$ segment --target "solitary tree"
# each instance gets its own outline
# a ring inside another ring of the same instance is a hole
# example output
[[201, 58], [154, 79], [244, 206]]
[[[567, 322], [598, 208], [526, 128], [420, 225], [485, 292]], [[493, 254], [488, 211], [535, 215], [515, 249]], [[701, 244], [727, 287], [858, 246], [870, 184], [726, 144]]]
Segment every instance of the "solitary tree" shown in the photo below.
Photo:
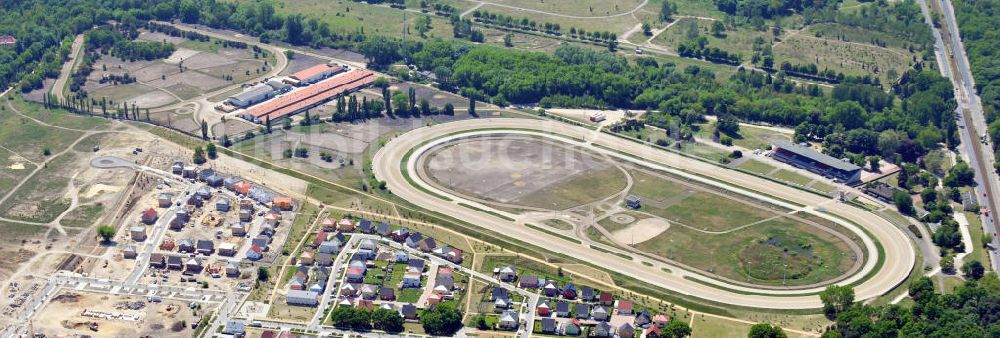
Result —
[[911, 215], [914, 213], [914, 210], [912, 198], [907, 192], [898, 190], [893, 193], [893, 199], [896, 206], [899, 212], [904, 214]]
[[404, 320], [400, 314], [396, 311], [381, 308], [377, 308], [372, 312], [373, 328], [391, 333], [401, 332], [403, 329]]
[[983, 265], [980, 261], [976, 260], [972, 260], [967, 262], [963, 265], [961, 269], [964, 275], [968, 278], [977, 280], [983, 277], [985, 270]]
[[102, 238], [103, 242], [110, 242], [114, 237], [116, 232], [115, 228], [114, 228], [107, 224], [98, 226], [97, 230], [97, 235]]
[[660, 13], [659, 14], [660, 20], [665, 22], [672, 21], [672, 16], [675, 10], [674, 5], [667, 0], [664, 0], [661, 5]]
[[206, 151], [208, 158], [213, 159], [217, 158], [217, 149], [215, 144], [213, 143], [208, 143], [206, 146]]
[[690, 336], [692, 332], [690, 326], [686, 322], [674, 319], [675, 320], [670, 320], [666, 327], [663, 331], [663, 337], [668, 337], [681, 338], [685, 337]]
[[748, 334], [748, 338], [786, 338], [787, 336], [781, 327], [767, 323], [759, 323], [752, 326]]
[[880, 163], [881, 158], [877, 156], [872, 156], [868, 158], [870, 169], [873, 172], [880, 172], [880, 166], [879, 161]]
[[436, 306], [431, 310], [424, 313], [420, 320], [425, 332], [432, 335], [451, 336], [462, 327], [462, 313], [452, 304], [448, 303], [444, 303]]
[[714, 21], [711, 28], [713, 36], [718, 37], [722, 37], [724, 32], [725, 32], [725, 26], [721, 21], [715, 20], [717, 21]]
[[854, 301], [854, 291], [852, 287], [848, 286], [831, 285], [822, 292], [820, 294], [820, 298], [824, 305], [824, 312], [831, 318], [835, 317], [837, 313], [841, 312], [851, 307]]
[[204, 155], [204, 150], [200, 146], [195, 148], [192, 160], [195, 164], [201, 164], [205, 162], [206, 162], [205, 153]]
[[206, 140], [208, 139], [208, 125], [206, 121], [202, 119], [201, 124], [201, 128], [202, 138]]

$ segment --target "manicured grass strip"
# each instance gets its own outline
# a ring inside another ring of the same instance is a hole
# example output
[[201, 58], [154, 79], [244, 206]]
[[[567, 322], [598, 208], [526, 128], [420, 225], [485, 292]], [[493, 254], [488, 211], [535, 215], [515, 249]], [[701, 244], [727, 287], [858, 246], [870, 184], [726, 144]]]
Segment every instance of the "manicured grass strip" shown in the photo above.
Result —
[[516, 220], [515, 219], [508, 217], [492, 211], [481, 209], [471, 205], [463, 203], [457, 203], [461, 206], [481, 212], [483, 212], [500, 218], [509, 221], [513, 222]]
[[530, 228], [531, 228], [562, 239], [578, 244], [583, 244], [580, 240], [563, 235], [532, 224], [524, 224]]
[[624, 258], [628, 260], [633, 260], [633, 257], [628, 255], [608, 250], [602, 248], [597, 246], [591, 246], [589, 247], [593, 249], [602, 252], [615, 255]]

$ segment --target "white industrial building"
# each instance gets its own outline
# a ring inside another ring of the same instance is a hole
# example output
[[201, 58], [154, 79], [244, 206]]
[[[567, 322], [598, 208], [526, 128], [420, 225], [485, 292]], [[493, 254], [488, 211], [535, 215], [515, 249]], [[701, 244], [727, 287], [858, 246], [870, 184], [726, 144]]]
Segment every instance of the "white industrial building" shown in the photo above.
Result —
[[310, 306], [317, 306], [319, 294], [317, 292], [304, 290], [289, 290], [287, 296], [287, 305]]
[[245, 108], [273, 98], [275, 95], [275, 88], [265, 83], [261, 83], [247, 88], [242, 92], [232, 96], [227, 99], [227, 102], [232, 105], [241, 108]]

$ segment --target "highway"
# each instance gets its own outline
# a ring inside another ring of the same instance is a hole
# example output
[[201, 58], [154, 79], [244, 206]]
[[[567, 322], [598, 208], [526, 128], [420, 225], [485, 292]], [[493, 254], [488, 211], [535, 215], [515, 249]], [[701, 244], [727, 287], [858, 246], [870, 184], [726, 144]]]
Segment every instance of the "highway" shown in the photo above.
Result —
[[[638, 261], [630, 260], [558, 238], [520, 224], [515, 224], [500, 217], [465, 207], [461, 203], [502, 215], [507, 213], [473, 201], [469, 201], [437, 189], [416, 177], [406, 177], [401, 166], [409, 151], [420, 145], [405, 164], [408, 172], [413, 173], [419, 154], [436, 145], [455, 138], [499, 133], [529, 135], [553, 138], [614, 158], [630, 161], [723, 188], [792, 209], [796, 209], [835, 221], [859, 235], [869, 253], [869, 258], [861, 272], [844, 280], [840, 284], [860, 283], [854, 287], [858, 301], [883, 295], [905, 280], [914, 265], [915, 253], [907, 236], [889, 222], [867, 211], [780, 184], [647, 146], [589, 129], [547, 120], [503, 118], [469, 120], [440, 124], [411, 131], [388, 142], [374, 157], [373, 168], [376, 177], [385, 181], [392, 193], [419, 206], [442, 213], [478, 226], [503, 233], [507, 236], [556, 252], [564, 253], [653, 285], [703, 299], [740, 306], [777, 309], [811, 309], [823, 306], [818, 296], [807, 294], [818, 292], [824, 288], [796, 290], [766, 290], [727, 284], [691, 271], [665, 264], [649, 267]], [[860, 229], [842, 219], [848, 220], [865, 228], [884, 248], [885, 254], [883, 267], [868, 280], [860, 280], [875, 269], [877, 250], [873, 241]], [[813, 211], [818, 206], [840, 218]], [[427, 192], [451, 198], [450, 203]], [[784, 201], [795, 201], [808, 207], [802, 208]], [[772, 197], [760, 195], [757, 191], [767, 192]], [[420, 188], [412, 186], [409, 180], [413, 180]], [[666, 267], [670, 273], [659, 268]]]
[[[991, 145], [980, 142], [980, 136], [987, 133], [988, 129], [980, 99], [977, 94], [974, 80], [960, 35], [952, 4], [946, 0], [935, 0], [944, 23], [941, 30], [934, 27], [930, 14], [933, 10], [925, 0], [919, 0], [921, 9], [935, 36], [935, 52], [941, 74], [952, 81], [958, 106], [956, 112], [961, 140], [960, 153], [975, 171], [976, 195], [980, 205], [989, 209], [991, 213], [980, 215], [985, 234], [991, 235], [991, 248], [1000, 248], [1000, 240], [996, 238], [997, 228], [993, 213], [1000, 208], [1000, 200], [997, 195], [1000, 191], [1000, 180], [992, 165], [995, 161]], [[984, 262], [992, 265], [994, 271], [1000, 271], [1000, 258], [995, 250], [988, 250], [991, 262]]]

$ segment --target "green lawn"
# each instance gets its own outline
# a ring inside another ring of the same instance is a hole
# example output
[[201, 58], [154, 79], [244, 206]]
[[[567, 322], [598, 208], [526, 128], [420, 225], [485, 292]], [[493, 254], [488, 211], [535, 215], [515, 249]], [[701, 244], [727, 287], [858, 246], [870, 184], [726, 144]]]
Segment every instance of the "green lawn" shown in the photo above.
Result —
[[318, 206], [310, 203], [303, 203], [298, 212], [290, 228], [289, 233], [282, 248], [283, 252], [286, 251], [291, 252], [305, 235], [306, 236], [309, 228], [317, 218], [319, 210]]
[[749, 200], [730, 198], [735, 196], [730, 193], [719, 194], [704, 190], [701, 186], [691, 187], [678, 183], [665, 174], [654, 175], [650, 172], [635, 170], [631, 170], [635, 182], [631, 193], [643, 198], [643, 205], [640, 210], [663, 218], [673, 222], [677, 222], [700, 229], [711, 231], [723, 231], [771, 217], [776, 215], [774, 211], [754, 207]]
[[690, 18], [681, 18], [669, 29], [654, 38], [652, 42], [658, 45], [675, 51], [679, 43], [686, 40], [693, 24], [697, 27], [698, 37], [704, 37], [708, 39], [708, 47], [714, 47], [729, 52], [742, 54], [744, 61], [748, 61], [752, 53], [754, 40], [761, 37], [766, 41], [774, 40], [770, 31], [757, 31], [748, 26], [726, 31], [719, 36], [713, 35], [711, 31], [713, 21]]
[[419, 299], [419, 298], [423, 291], [421, 288], [406, 288], [400, 289], [397, 293], [397, 301], [403, 303], [416, 303]]
[[974, 259], [980, 261], [988, 272], [991, 270], [991, 264], [989, 264], [989, 259], [988, 254], [982, 245], [984, 235], [981, 221], [977, 214], [970, 212], [965, 212], [965, 216], [969, 223], [969, 228], [972, 239], [973, 246], [972, 250], [968, 256], [966, 256], [965, 261], [969, 261], [970, 259]]
[[745, 281], [751, 275], [755, 284], [780, 285], [786, 276], [788, 285], [802, 285], [823, 281], [841, 275], [853, 264], [853, 260], [842, 254], [850, 251], [846, 243], [823, 231], [788, 218], [779, 218], [728, 233], [715, 235], [702, 233], [682, 226], [675, 226], [649, 240], [635, 245], [638, 249], [672, 259], [696, 268], [726, 277]]
[[569, 230], [573, 229], [573, 225], [561, 220], [557, 219], [549, 219], [545, 221], [544, 220], [543, 224], [561, 230]]
[[708, 317], [701, 315], [696, 315], [692, 323], [692, 338], [698, 338], [702, 337], [709, 338], [740, 338], [747, 337], [750, 328], [749, 324], [722, 319], [714, 317]]
[[82, 157], [76, 153], [70, 152], [53, 159], [48, 165], [25, 182], [4, 204], [0, 205], [0, 212], [7, 218], [33, 222], [49, 222], [55, 219], [59, 214], [68, 209], [70, 202], [68, 198], [64, 197], [69, 182]]
[[92, 226], [104, 210], [104, 206], [97, 204], [90, 204], [88, 205], [82, 205], [72, 210], [61, 220], [61, 224], [67, 227], [77, 227], [82, 228]]
[[815, 180], [811, 186], [813, 189], [828, 193], [832, 193], [838, 191], [839, 189], [835, 186], [821, 182], [823, 181]]
[[516, 268], [519, 276], [529, 275], [527, 274], [537, 275], [541, 278], [556, 280], [562, 283], [570, 282], [570, 278], [566, 275], [560, 276], [558, 269], [524, 258], [515, 256], [486, 256], [483, 261], [480, 271], [488, 274], [492, 273], [493, 269], [497, 267], [512, 266]]
[[780, 169], [780, 170], [774, 173], [772, 177], [779, 180], [804, 186], [808, 185], [813, 179], [802, 175], [792, 171], [784, 169]]
[[680, 150], [685, 153], [711, 161], [716, 162], [728, 157], [731, 152], [717, 147], [696, 142], [684, 142], [680, 143], [682, 148]]
[[578, 175], [516, 200], [519, 205], [533, 206], [556, 210], [564, 209], [600, 200], [622, 190], [626, 184], [626, 178], [620, 170], [614, 167], [610, 167], [596, 172]]
[[745, 161], [737, 166], [738, 168], [762, 175], [766, 175], [775, 169], [775, 167], [757, 160], [751, 159]]

